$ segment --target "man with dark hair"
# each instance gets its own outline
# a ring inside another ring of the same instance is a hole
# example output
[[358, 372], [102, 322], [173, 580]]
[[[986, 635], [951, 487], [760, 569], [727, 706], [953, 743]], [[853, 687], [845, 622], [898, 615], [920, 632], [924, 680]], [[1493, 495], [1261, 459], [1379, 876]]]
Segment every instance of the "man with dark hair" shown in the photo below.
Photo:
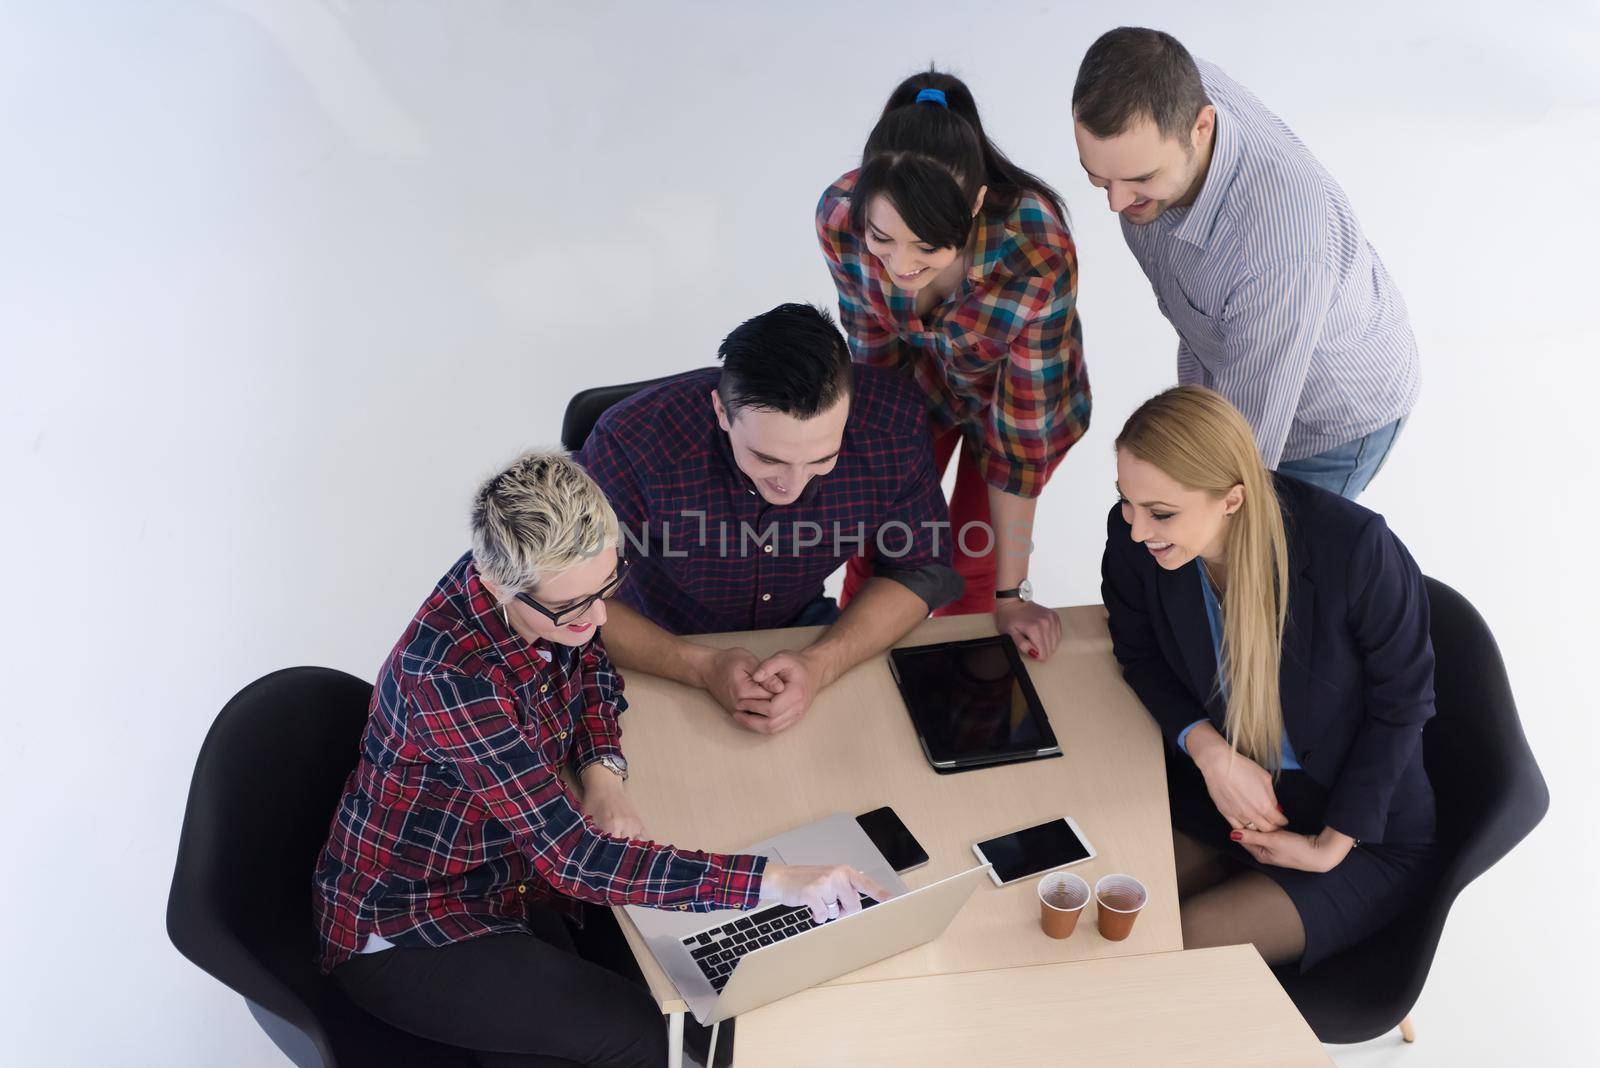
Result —
[[[604, 638], [613, 663], [706, 689], [743, 727], [773, 734], [799, 721], [817, 692], [858, 662], [883, 651], [933, 610], [959, 597], [963, 583], [953, 569], [948, 510], [933, 466], [931, 441], [920, 391], [897, 372], [853, 366], [846, 341], [826, 313], [808, 305], [786, 304], [746, 322], [729, 334], [718, 351], [724, 366], [676, 376], [611, 408], [598, 421], [577, 458], [606, 493], [619, 519], [631, 577], [610, 603]], [[720, 649], [687, 640], [681, 635], [826, 624], [809, 645], [761, 660], [745, 648]], [[824, 579], [860, 551], [873, 561], [875, 576], [843, 612], [823, 592]]]
[[1124, 27], [1108, 32], [1089, 47], [1072, 93], [1076, 140], [1083, 167], [1120, 217], [1125, 238], [1153, 286], [1158, 305], [1178, 333], [1178, 382], [1207, 386], [1225, 395], [1249, 420], [1266, 463], [1281, 472], [1355, 499], [1382, 466], [1420, 390], [1419, 356], [1404, 301], [1362, 230], [1344, 191], [1285, 124], [1214, 65], [1196, 61], [1178, 40], [1157, 30]]

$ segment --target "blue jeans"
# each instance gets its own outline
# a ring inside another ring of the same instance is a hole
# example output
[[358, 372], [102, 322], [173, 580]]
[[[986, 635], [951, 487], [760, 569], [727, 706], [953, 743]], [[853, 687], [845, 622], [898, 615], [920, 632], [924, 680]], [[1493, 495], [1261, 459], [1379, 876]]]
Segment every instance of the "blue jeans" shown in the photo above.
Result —
[[1280, 463], [1277, 472], [1354, 500], [1368, 485], [1384, 464], [1408, 417], [1402, 418], [1355, 440], [1314, 456]]

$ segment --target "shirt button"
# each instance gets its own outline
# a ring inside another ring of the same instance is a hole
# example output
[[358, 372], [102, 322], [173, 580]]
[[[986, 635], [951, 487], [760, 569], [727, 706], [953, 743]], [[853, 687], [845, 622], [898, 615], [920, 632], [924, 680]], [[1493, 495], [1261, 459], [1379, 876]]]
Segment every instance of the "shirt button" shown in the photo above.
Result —
[[680, 904], [681, 905], [676, 906], [677, 910], [682, 911], [688, 911], [689, 906]]
[[764, 602], [770, 602], [772, 594], [766, 593], [761, 596], [761, 600]]
[[568, 737], [568, 731], [565, 730], [561, 730], [558, 735], [558, 738], [563, 740]]
[[516, 892], [520, 895], [526, 893], [527, 889], [526, 884], [518, 884], [516, 888]]
[[541, 693], [546, 693], [549, 689], [549, 684], [548, 683], [541, 685], [540, 690]]
[[772, 544], [768, 544], [763, 546], [763, 551], [770, 554], [774, 551]]

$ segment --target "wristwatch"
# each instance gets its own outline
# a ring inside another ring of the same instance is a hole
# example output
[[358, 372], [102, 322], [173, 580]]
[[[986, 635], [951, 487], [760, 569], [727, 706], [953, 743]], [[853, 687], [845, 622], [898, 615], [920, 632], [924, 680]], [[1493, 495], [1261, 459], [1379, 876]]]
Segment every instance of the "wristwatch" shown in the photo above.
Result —
[[1033, 589], [1030, 581], [1024, 579], [1018, 587], [1006, 590], [997, 590], [993, 596], [997, 599], [1004, 599], [1015, 598], [1025, 602], [1031, 602], [1033, 598]]
[[629, 778], [628, 763], [621, 755], [606, 754], [597, 758], [593, 763], [598, 765], [615, 774], [625, 783]]

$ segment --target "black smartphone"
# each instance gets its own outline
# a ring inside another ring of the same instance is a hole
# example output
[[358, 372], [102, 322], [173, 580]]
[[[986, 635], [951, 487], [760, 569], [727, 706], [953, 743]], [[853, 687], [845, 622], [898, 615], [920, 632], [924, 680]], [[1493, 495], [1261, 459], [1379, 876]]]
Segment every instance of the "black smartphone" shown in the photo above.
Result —
[[920, 867], [928, 862], [930, 857], [891, 807], [885, 806], [855, 817], [858, 823], [897, 873], [902, 873]]

